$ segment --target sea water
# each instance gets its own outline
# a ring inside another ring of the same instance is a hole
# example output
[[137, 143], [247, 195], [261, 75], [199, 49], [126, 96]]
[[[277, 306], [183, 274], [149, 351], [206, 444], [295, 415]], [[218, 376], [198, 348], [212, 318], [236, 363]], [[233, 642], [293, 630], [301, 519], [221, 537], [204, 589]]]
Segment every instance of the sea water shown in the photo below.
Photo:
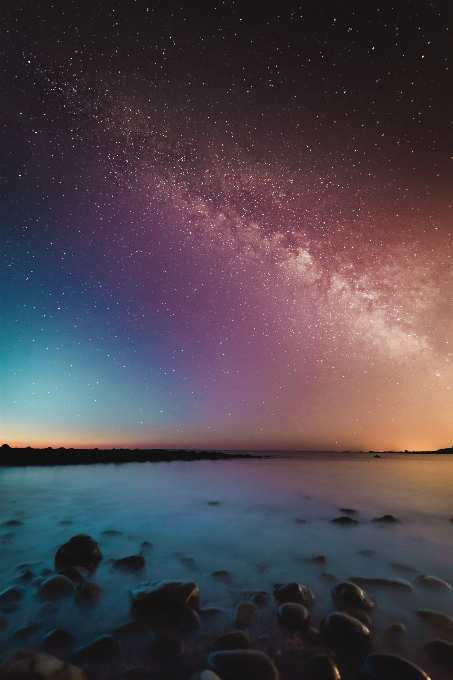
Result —
[[[377, 459], [370, 453], [276, 453], [264, 458], [184, 462], [81, 466], [0, 468], [0, 590], [12, 584], [21, 563], [34, 563], [31, 569], [38, 575], [43, 568], [52, 568], [56, 549], [74, 535], [85, 532], [97, 541], [104, 557], [93, 579], [102, 586], [102, 598], [88, 615], [70, 599], [63, 601], [28, 645], [33, 645], [47, 628], [61, 626], [73, 632], [80, 644], [99, 634], [110, 632], [130, 618], [130, 589], [139, 582], [166, 578], [194, 580], [201, 589], [201, 607], [220, 607], [228, 614], [250, 589], [271, 592], [274, 584], [295, 580], [313, 589], [317, 600], [313, 614], [315, 625], [332, 609], [330, 591], [336, 577], [342, 581], [354, 577], [404, 578], [414, 586], [411, 591], [383, 585], [365, 588], [377, 600], [374, 641], [376, 650], [397, 652], [426, 665], [422, 642], [438, 637], [453, 641], [452, 634], [431, 627], [417, 618], [416, 608], [431, 608], [453, 616], [453, 595], [428, 589], [417, 581], [418, 574], [431, 574], [453, 584], [453, 460], [453, 456], [430, 454], [382, 454]], [[19, 626], [42, 617], [42, 605], [31, 586], [22, 606], [7, 615], [7, 624], [0, 632], [0, 654], [21, 645], [11, 635]], [[113, 560], [142, 552], [146, 559], [146, 569], [136, 575], [113, 569]], [[408, 635], [397, 643], [386, 634], [392, 623], [404, 623]], [[353, 510], [357, 525], [341, 526], [330, 521], [346, 513], [341, 509]], [[399, 522], [386, 524], [371, 520], [391, 513]], [[264, 618], [250, 634], [266, 633]], [[219, 577], [213, 574], [220, 571], [228, 572]], [[323, 555], [326, 560], [310, 561]], [[10, 525], [11, 519], [22, 524]]]

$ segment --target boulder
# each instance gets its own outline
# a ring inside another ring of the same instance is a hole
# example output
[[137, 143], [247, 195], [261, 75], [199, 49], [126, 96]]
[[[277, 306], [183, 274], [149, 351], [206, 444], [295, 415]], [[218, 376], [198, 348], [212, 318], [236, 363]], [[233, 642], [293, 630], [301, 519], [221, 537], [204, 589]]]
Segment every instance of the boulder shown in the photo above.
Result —
[[370, 631], [363, 623], [343, 612], [332, 612], [323, 620], [320, 627], [321, 635], [328, 645], [347, 647], [362, 646], [368, 643], [370, 638]]
[[94, 604], [100, 599], [101, 595], [101, 589], [99, 585], [93, 582], [85, 582], [77, 585], [74, 591], [74, 598], [75, 602], [79, 605], [90, 604]]
[[371, 654], [365, 660], [365, 669], [371, 680], [430, 680], [427, 674], [420, 668], [411, 662], [406, 660], [399, 656], [390, 654]]
[[37, 591], [37, 596], [43, 599], [55, 600], [67, 597], [73, 593], [74, 587], [74, 583], [66, 576], [59, 574], [48, 578], [41, 583]]
[[48, 653], [60, 653], [69, 649], [74, 646], [75, 642], [74, 636], [64, 629], [57, 629], [59, 628], [50, 630], [42, 639], [40, 644]]
[[452, 589], [450, 584], [443, 580], [437, 577], [433, 576], [420, 574], [416, 578], [416, 583], [432, 590], [436, 590], [440, 592], [451, 592]]
[[254, 602], [241, 602], [237, 607], [236, 611], [234, 624], [237, 628], [241, 628], [245, 627], [251, 623], [256, 616], [258, 609], [258, 607]]
[[200, 593], [198, 586], [192, 581], [183, 581], [161, 580], [141, 584], [131, 590], [133, 615], [142, 616], [152, 616], [158, 614], [173, 613], [177, 613], [181, 614], [184, 609], [199, 609]]
[[215, 639], [211, 647], [212, 651], [247, 649], [251, 647], [250, 638], [244, 631], [232, 631], [222, 635]]
[[58, 571], [67, 567], [78, 566], [84, 567], [90, 571], [94, 570], [102, 559], [102, 554], [99, 549], [98, 544], [89, 536], [85, 534], [78, 534], [70, 539], [70, 540], [58, 549], [55, 558], [55, 566]]
[[99, 663], [103, 663], [110, 660], [118, 654], [119, 650], [119, 645], [117, 640], [111, 635], [102, 635], [90, 642], [74, 650], [74, 657], [78, 662]]
[[271, 658], [261, 651], [246, 649], [248, 650], [237, 650], [217, 651], [210, 654], [208, 658], [208, 662], [216, 673], [224, 680], [279, 680], [279, 674], [277, 669]]
[[314, 601], [314, 594], [310, 589], [296, 582], [291, 582], [284, 584], [275, 584], [273, 594], [276, 601], [280, 604], [287, 602], [294, 602], [302, 605], [308, 609], [312, 608]]
[[329, 656], [322, 654], [316, 654], [301, 666], [301, 677], [304, 680], [341, 680], [340, 672], [334, 662], [330, 658]]
[[448, 670], [453, 671], [453, 643], [442, 639], [437, 639], [426, 642], [424, 646], [425, 650], [429, 657]]
[[416, 612], [417, 616], [432, 625], [447, 632], [453, 633], [453, 618], [443, 613], [434, 610], [418, 609]]
[[307, 608], [301, 604], [289, 602], [281, 604], [278, 610], [278, 617], [280, 625], [284, 628], [291, 630], [307, 630], [310, 625], [310, 614]]
[[371, 610], [374, 608], [375, 604], [374, 600], [367, 595], [365, 591], [360, 588], [357, 584], [350, 582], [340, 582], [331, 589], [331, 595], [334, 606], [341, 609], [348, 607], [353, 607], [365, 610]]
[[114, 568], [119, 569], [126, 571], [133, 572], [139, 571], [145, 568], [146, 564], [145, 558], [140, 554], [125, 557], [114, 561], [113, 566]]
[[0, 676], [1, 680], [88, 680], [81, 669], [45, 653], [31, 649], [18, 650], [5, 660], [3, 664], [0, 668]]

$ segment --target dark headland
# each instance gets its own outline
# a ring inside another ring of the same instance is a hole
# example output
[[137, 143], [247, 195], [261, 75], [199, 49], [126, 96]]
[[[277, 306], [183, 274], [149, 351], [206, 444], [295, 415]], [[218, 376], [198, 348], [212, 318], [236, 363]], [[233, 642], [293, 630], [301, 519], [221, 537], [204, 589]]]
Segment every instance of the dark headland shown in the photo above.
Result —
[[220, 460], [262, 458], [263, 456], [253, 454], [226, 453], [215, 451], [148, 449], [129, 449], [125, 448], [113, 449], [80, 449], [59, 447], [54, 449], [50, 447], [44, 448], [14, 448], [4, 443], [0, 448], [0, 467], [47, 466], [110, 463], [151, 462], [192, 461], [201, 460]]

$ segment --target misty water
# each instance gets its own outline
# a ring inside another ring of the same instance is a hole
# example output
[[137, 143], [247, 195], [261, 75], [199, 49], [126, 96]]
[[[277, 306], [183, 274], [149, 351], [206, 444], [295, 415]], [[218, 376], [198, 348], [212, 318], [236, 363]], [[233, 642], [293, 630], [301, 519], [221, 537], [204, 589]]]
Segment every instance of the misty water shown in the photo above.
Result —
[[[340, 454], [282, 454], [264, 459], [0, 469], [0, 590], [14, 583], [17, 564], [34, 563], [31, 568], [38, 576], [43, 568], [52, 568], [56, 549], [77, 533], [87, 533], [97, 541], [104, 557], [92, 579], [102, 586], [102, 599], [88, 611], [77, 606], [71, 598], [58, 604], [56, 612], [44, 612], [32, 586], [19, 609], [6, 613], [6, 626], [0, 630], [0, 654], [25, 644], [11, 637], [19, 626], [37, 619], [43, 627], [27, 641], [27, 646], [37, 645], [43, 634], [52, 627], [65, 627], [81, 644], [130, 620], [129, 590], [137, 583], [164, 578], [194, 580], [201, 589], [201, 608], [222, 607], [222, 615], [210, 623], [209, 636], [233, 628], [234, 608], [248, 590], [264, 590], [270, 593], [276, 582], [297, 581], [311, 588], [317, 596], [313, 616], [315, 626], [332, 608], [329, 590], [334, 582], [329, 573], [343, 580], [353, 577], [403, 578], [413, 584], [412, 591], [388, 586], [364, 586], [378, 604], [373, 616], [373, 641], [375, 649], [399, 653], [429, 668], [432, 678], [445, 678], [439, 670], [431, 667], [423, 651], [423, 642], [439, 637], [453, 641], [453, 633], [440, 630], [416, 617], [417, 608], [435, 609], [453, 617], [453, 594], [430, 589], [417, 581], [417, 574], [430, 574], [453, 584], [453, 459], [451, 455], [389, 454]], [[113, 560], [143, 551], [148, 566], [139, 575], [120, 572], [112, 567]], [[249, 630], [252, 639], [263, 633], [279, 636], [272, 607], [263, 609]], [[359, 524], [342, 527], [330, 521], [344, 514], [340, 508], [352, 509]], [[408, 634], [396, 639], [387, 632], [392, 623], [404, 623]], [[390, 524], [370, 521], [387, 513], [400, 521]], [[326, 564], [311, 562], [310, 558], [325, 555]], [[230, 572], [219, 579], [213, 576], [213, 571]]]

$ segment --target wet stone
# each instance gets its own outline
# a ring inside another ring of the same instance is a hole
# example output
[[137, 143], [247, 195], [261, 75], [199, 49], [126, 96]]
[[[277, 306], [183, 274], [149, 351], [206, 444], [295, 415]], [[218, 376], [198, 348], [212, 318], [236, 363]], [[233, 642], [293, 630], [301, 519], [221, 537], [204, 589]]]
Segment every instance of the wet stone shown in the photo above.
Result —
[[452, 590], [451, 586], [445, 581], [437, 577], [428, 575], [418, 575], [416, 579], [416, 583], [432, 590], [447, 592]]
[[295, 582], [290, 582], [283, 584], [275, 584], [273, 594], [276, 601], [280, 604], [287, 602], [294, 602], [302, 605], [308, 609], [312, 608], [314, 601], [314, 593], [307, 587]]
[[334, 606], [342, 609], [349, 606], [365, 610], [371, 610], [374, 608], [375, 604], [374, 600], [366, 594], [367, 593], [356, 584], [351, 582], [340, 582], [331, 589], [331, 595]]
[[343, 645], [347, 647], [359, 646], [368, 643], [370, 636], [370, 631], [363, 623], [343, 612], [331, 612], [324, 620], [321, 624], [320, 630], [322, 636], [328, 645]]
[[239, 628], [245, 627], [251, 623], [256, 616], [258, 610], [258, 606], [252, 602], [241, 602], [237, 607], [235, 617], [234, 625]]
[[185, 609], [199, 609], [200, 592], [197, 585], [192, 581], [179, 581], [163, 580], [142, 584], [132, 589], [131, 593], [133, 604], [133, 614], [141, 616], [152, 616], [156, 614], [177, 612], [181, 613]]
[[181, 614], [180, 621], [180, 625], [183, 630], [189, 633], [195, 631], [199, 629], [201, 625], [201, 619], [197, 611], [193, 609], [185, 609]]
[[232, 631], [222, 635], [215, 639], [211, 647], [212, 651], [221, 651], [239, 649], [247, 649], [251, 647], [250, 638], [244, 631]]
[[152, 635], [150, 646], [153, 654], [159, 659], [163, 661], [173, 661], [182, 656], [185, 650], [185, 642], [175, 635], [168, 633], [161, 633], [157, 632]]
[[0, 606], [2, 607], [9, 604], [18, 602], [23, 599], [26, 593], [26, 588], [21, 585], [14, 585], [7, 588], [0, 592]]
[[442, 639], [437, 639], [426, 642], [424, 646], [425, 650], [429, 657], [442, 666], [449, 670], [453, 671], [453, 643]]
[[150, 629], [146, 624], [139, 620], [132, 620], [134, 621], [129, 621], [116, 628], [113, 632], [113, 636], [118, 640], [122, 640], [130, 638], [139, 637], [149, 633]]
[[57, 572], [61, 575], [65, 576], [71, 580], [75, 584], [83, 583], [89, 575], [89, 571], [82, 567], [69, 567]]
[[41, 646], [48, 652], [55, 653], [67, 650], [74, 646], [75, 642], [74, 636], [64, 629], [57, 628], [48, 632], [41, 640]]
[[58, 571], [67, 567], [76, 566], [81, 566], [93, 571], [102, 559], [102, 554], [99, 549], [98, 544], [89, 536], [85, 534], [78, 534], [70, 539], [70, 540], [58, 549], [55, 558], [55, 566]]
[[278, 617], [280, 625], [284, 628], [294, 630], [305, 630], [309, 628], [310, 620], [310, 615], [308, 609], [304, 606], [297, 603], [288, 602], [281, 605], [278, 610]]
[[139, 571], [145, 568], [146, 564], [145, 558], [140, 554], [134, 555], [125, 557], [114, 561], [113, 567], [125, 571], [134, 572]]
[[339, 509], [342, 513], [351, 515], [353, 514], [357, 514], [357, 512], [355, 509], [349, 508], [339, 508]]
[[14, 520], [9, 520], [4, 522], [1, 524], [0, 525], [2, 527], [18, 527], [23, 525], [24, 524], [22, 521], [13, 519]]
[[42, 582], [38, 588], [37, 592], [37, 596], [43, 599], [58, 599], [67, 597], [73, 593], [74, 588], [74, 584], [68, 577], [61, 575], [56, 575], [50, 577]]
[[114, 537], [121, 536], [122, 534], [122, 532], [117, 530], [105, 530], [101, 532], [101, 535], [105, 537]]
[[217, 674], [210, 670], [204, 670], [202, 671], [197, 673], [192, 676], [191, 676], [190, 680], [221, 680]]
[[99, 585], [93, 582], [85, 582], [77, 585], [74, 591], [74, 598], [75, 602], [79, 605], [88, 604], [94, 604], [100, 599], [101, 595], [101, 589]]
[[231, 581], [231, 573], [226, 570], [218, 570], [211, 573], [211, 577], [218, 580], [223, 580], [228, 582]]
[[430, 624], [442, 630], [447, 631], [453, 633], [453, 618], [441, 612], [433, 610], [422, 609], [418, 609], [416, 612], [417, 616], [425, 621]]
[[411, 583], [404, 579], [400, 578], [382, 578], [350, 577], [350, 581], [359, 585], [380, 586], [395, 588], [403, 590], [412, 590], [413, 588]]
[[316, 654], [301, 666], [301, 677], [304, 680], [341, 680], [340, 672], [334, 662], [331, 660], [329, 656], [322, 654]]
[[13, 579], [17, 582], [28, 582], [32, 581], [35, 577], [35, 576], [34, 572], [29, 569], [25, 569], [17, 576]]
[[38, 622], [30, 622], [32, 623], [25, 624], [21, 626], [14, 632], [12, 637], [18, 640], [24, 640], [31, 636], [35, 634], [40, 630], [41, 626]]
[[86, 680], [86, 676], [80, 668], [60, 660], [55, 657], [39, 651], [30, 649], [24, 649], [16, 652], [6, 659], [0, 668], [0, 674], [1, 680]]
[[392, 515], [388, 514], [387, 514], [380, 517], [374, 518], [371, 520], [372, 522], [387, 523], [397, 523], [401, 522]]
[[359, 524], [358, 520], [356, 520], [348, 516], [340, 516], [340, 517], [332, 519], [331, 522], [334, 523], [341, 525], [348, 526], [358, 525]]
[[216, 673], [224, 680], [279, 680], [279, 673], [271, 658], [264, 653], [256, 650], [226, 650], [211, 653], [208, 658], [208, 662]]
[[357, 619], [363, 623], [367, 628], [371, 628], [372, 624], [372, 619], [364, 610], [353, 607], [348, 607], [342, 611], [350, 616]]
[[428, 675], [420, 668], [411, 662], [404, 659], [396, 655], [386, 654], [371, 654], [365, 660], [365, 669], [371, 680], [429, 680]]
[[102, 635], [91, 642], [78, 648], [74, 652], [74, 658], [79, 661], [93, 663], [103, 663], [111, 659], [119, 653], [119, 645], [117, 640], [111, 635]]
[[145, 665], [139, 665], [135, 666], [123, 671], [120, 676], [121, 680], [151, 680], [153, 673], [152, 667]]
[[327, 564], [327, 560], [325, 556], [323, 555], [320, 555], [312, 557], [304, 558], [303, 562], [315, 564], [317, 565], [324, 566]]

